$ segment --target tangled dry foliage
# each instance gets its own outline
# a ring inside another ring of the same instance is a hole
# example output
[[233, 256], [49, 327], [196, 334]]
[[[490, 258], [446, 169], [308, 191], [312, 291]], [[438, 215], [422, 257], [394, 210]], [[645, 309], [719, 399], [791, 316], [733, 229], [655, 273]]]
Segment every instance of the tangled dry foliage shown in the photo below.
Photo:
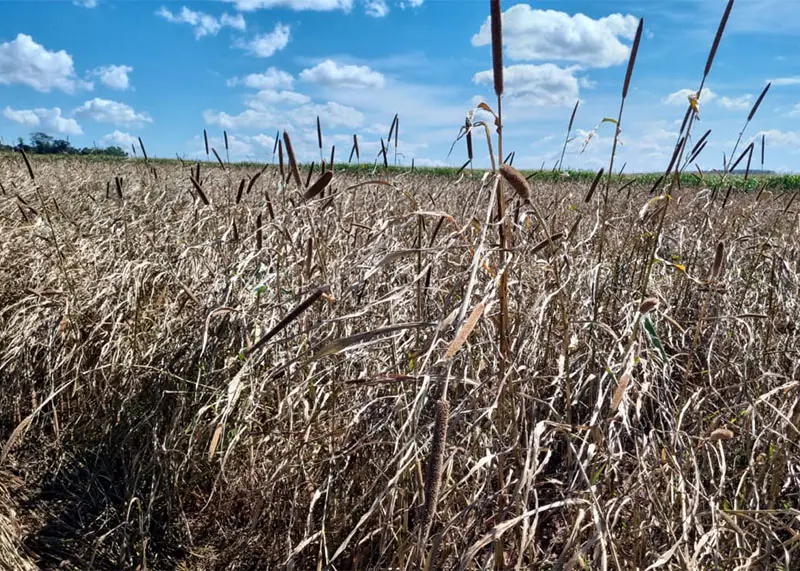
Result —
[[[0, 409], [4, 445], [0, 499], [0, 564], [13, 568], [120, 569], [412, 569], [423, 553], [432, 569], [486, 569], [499, 557], [504, 568], [575, 569], [796, 569], [798, 517], [798, 211], [789, 194], [730, 195], [685, 188], [659, 200], [634, 185], [609, 194], [606, 256], [596, 264], [601, 200], [574, 184], [532, 186], [532, 203], [507, 200], [513, 238], [507, 259], [512, 347], [505, 378], [498, 378], [496, 234], [489, 215], [500, 176], [450, 178], [405, 172], [373, 184], [369, 175], [336, 175], [325, 193], [311, 199], [269, 167], [236, 202], [240, 180], [256, 173], [206, 167], [198, 178], [210, 204], [203, 204], [190, 180], [190, 166], [33, 160], [34, 182], [19, 156], [3, 157], [0, 252]], [[439, 466], [428, 460], [436, 414], [445, 415]], [[670, 203], [653, 259], [648, 255], [660, 206]], [[429, 513], [423, 513], [432, 471], [442, 476]], [[436, 404], [447, 381], [449, 407]], [[533, 215], [532, 204], [546, 220], [546, 230]], [[121, 176], [121, 199], [112, 181]]]
[[[698, 110], [697, 94], [686, 114], [672, 162], [656, 187], [631, 185], [601, 171], [592, 184], [532, 184], [510, 166], [459, 179], [415, 173], [328, 172], [304, 184], [286, 132], [289, 168], [200, 167], [136, 161], [93, 163], [78, 159], [27, 163], [19, 155], [0, 157], [0, 425], [0, 565], [10, 568], [238, 570], [243, 569], [797, 569], [798, 509], [798, 235], [800, 228], [796, 194], [763, 189], [751, 194], [680, 188], [677, 176]], [[500, 3], [492, 0], [498, 151], [502, 150], [502, 75]], [[640, 20], [622, 93], [615, 144], [642, 30]], [[729, 0], [705, 69], [700, 94], [733, 4]], [[471, 127], [490, 126], [469, 116], [463, 133], [472, 159]], [[686, 155], [686, 167], [702, 150], [707, 132]], [[753, 143], [730, 168], [753, 156]]]

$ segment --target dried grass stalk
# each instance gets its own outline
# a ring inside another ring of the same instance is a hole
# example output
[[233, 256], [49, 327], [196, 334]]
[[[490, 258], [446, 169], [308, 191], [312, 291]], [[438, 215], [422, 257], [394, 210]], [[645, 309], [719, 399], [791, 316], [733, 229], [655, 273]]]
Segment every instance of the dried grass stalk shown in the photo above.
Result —
[[285, 144], [287, 156], [292, 177], [293, 177], [298, 188], [302, 188], [302, 182], [299, 171], [299, 166], [296, 160], [296, 158], [288, 132], [284, 130], [283, 136], [283, 140]]

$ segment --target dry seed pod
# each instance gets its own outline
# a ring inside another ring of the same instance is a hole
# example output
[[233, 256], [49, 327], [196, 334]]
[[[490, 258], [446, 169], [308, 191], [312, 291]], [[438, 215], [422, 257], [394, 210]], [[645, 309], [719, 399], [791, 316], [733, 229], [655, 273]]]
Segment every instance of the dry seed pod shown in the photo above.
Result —
[[333, 172], [329, 170], [323, 173], [306, 192], [304, 196], [305, 199], [308, 200], [314, 197], [325, 189], [330, 183], [333, 177]]
[[442, 400], [436, 402], [435, 420], [431, 450], [424, 482], [425, 490], [425, 500], [422, 520], [424, 533], [428, 535], [435, 514], [440, 488], [447, 431], [450, 406], [448, 401]]
[[490, 0], [490, 14], [492, 45], [493, 67], [494, 90], [498, 98], [503, 94], [504, 88], [503, 67], [502, 34], [502, 12], [500, 0]]
[[724, 245], [721, 241], [717, 244], [714, 261], [712, 268], [712, 279], [722, 278], [724, 271], [723, 265], [724, 259]]
[[518, 170], [511, 166], [506, 164], [501, 165], [499, 170], [502, 176], [503, 176], [522, 199], [529, 202], [531, 201], [531, 188], [529, 183], [526, 179]]
[[644, 315], [648, 313], [654, 309], [659, 305], [659, 300], [653, 297], [649, 297], [642, 301], [639, 308], [639, 312]]
[[719, 440], [730, 440], [734, 437], [734, 433], [730, 430], [725, 428], [718, 428], [711, 433], [709, 438], [711, 442], [715, 442]]

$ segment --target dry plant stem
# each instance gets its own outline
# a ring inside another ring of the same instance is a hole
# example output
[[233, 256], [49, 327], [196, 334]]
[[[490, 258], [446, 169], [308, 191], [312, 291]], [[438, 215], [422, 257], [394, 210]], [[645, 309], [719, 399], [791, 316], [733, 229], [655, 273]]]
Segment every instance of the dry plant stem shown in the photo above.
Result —
[[[502, 165], [503, 153], [502, 96], [504, 91], [502, 36], [502, 12], [500, 0], [490, 0], [490, 20], [491, 24], [494, 90], [497, 98], [497, 114], [496, 123], [498, 142], [497, 164]], [[499, 374], [500, 382], [498, 390], [502, 391], [505, 383], [509, 354], [509, 345], [508, 271], [507, 267], [501, 277], [498, 291], [500, 306], [499, 333], [500, 359]], [[510, 242], [510, 226], [506, 219], [504, 186], [501, 180], [497, 190], [497, 213], [496, 220], [498, 224], [500, 248], [499, 267], [504, 267]], [[494, 560], [496, 569], [504, 569], [504, 548], [502, 538], [494, 543]], [[499, 394], [498, 398], [501, 416], [513, 408], [513, 397], [511, 403], [506, 402], [505, 395]], [[498, 489], [504, 489], [504, 467], [501, 455], [498, 462], [497, 477]], [[506, 501], [505, 494], [500, 493], [499, 513], [504, 513]]]
[[[679, 166], [696, 116], [690, 104], [682, 126], [672, 163], [665, 173], [665, 179], [668, 179], [671, 168], [675, 166], [675, 172], [673, 184], [679, 187]], [[655, 262], [654, 256], [663, 227], [664, 221], [670, 206], [669, 201], [662, 210], [655, 236], [651, 240], [651, 246], [648, 252], [646, 268], [641, 287], [641, 294], [644, 299], [647, 295], [653, 263]], [[711, 68], [731, 11], [735, 0], [729, 0], [719, 26], [707, 60], [700, 86], [697, 93], [699, 99]]]
[[[771, 86], [771, 82], [768, 82], [753, 105], [738, 136], [730, 155], [732, 161], [737, 150], [745, 131], [757, 112], [757, 111]], [[723, 173], [724, 175], [728, 174], [730, 165], [723, 165]], [[763, 167], [763, 151], [762, 153], [762, 169]]]
[[[612, 180], [614, 165], [625, 103], [629, 89], [643, 30], [643, 18], [641, 18], [638, 25], [629, 60], [624, 80], [621, 99], [615, 129], [615, 134], [612, 147], [604, 192], [600, 226], [600, 232], [598, 240], [598, 255], [597, 262], [598, 268], [602, 266], [603, 255], [606, 238], [606, 231], [608, 223], [608, 205], [609, 193]], [[594, 305], [594, 312], [593, 321], [596, 321], [599, 308], [603, 302], [604, 297], [602, 294]], [[598, 272], [598, 285], [602, 278]]]
[[558, 163], [558, 171], [561, 171], [563, 168], [563, 162], [565, 154], [566, 149], [570, 140], [570, 136], [573, 126], [577, 111], [579, 106], [580, 100], [577, 100], [573, 109], [570, 119], [562, 148], [561, 154]]

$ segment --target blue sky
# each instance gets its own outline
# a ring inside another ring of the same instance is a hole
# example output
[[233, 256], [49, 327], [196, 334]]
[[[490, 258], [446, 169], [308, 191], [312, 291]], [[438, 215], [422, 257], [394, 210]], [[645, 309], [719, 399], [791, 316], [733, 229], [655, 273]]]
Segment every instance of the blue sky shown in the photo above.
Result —
[[[319, 160], [314, 122], [321, 116], [326, 156], [334, 143], [339, 161], [348, 158], [353, 134], [358, 132], [363, 159], [373, 161], [395, 113], [400, 117], [399, 162], [423, 165], [460, 164], [467, 158], [463, 143], [446, 156], [467, 112], [483, 99], [493, 107], [487, 0], [211, 0], [196, 2], [114, 0], [0, 1], [0, 136], [8, 143], [37, 130], [68, 139], [76, 146], [118, 144], [128, 151], [132, 140], [141, 135], [151, 156], [204, 158], [202, 131], [207, 128], [212, 145], [222, 152], [222, 131], [228, 130], [232, 160], [271, 160], [275, 132], [288, 129], [301, 161]], [[516, 151], [515, 166], [551, 167], [558, 158], [572, 107], [580, 99], [574, 140], [568, 148], [564, 166], [594, 170], [607, 164], [613, 127], [605, 123], [582, 152], [585, 137], [603, 117], [616, 117], [629, 50], [639, 18], [645, 17], [645, 31], [623, 120], [618, 165], [631, 172], [665, 169], [687, 102], [685, 90], [698, 88], [708, 50], [726, 2], [720, 0], [559, 1], [525, 3], [503, 2], [506, 68], [505, 151]], [[724, 152], [729, 154], [752, 103], [769, 80], [774, 83], [740, 147], [766, 134], [766, 169], [800, 172], [800, 60], [793, 56], [800, 43], [800, 3], [783, 0], [737, 0], [704, 94], [696, 136], [712, 128], [710, 141], [699, 161], [701, 168], [720, 168]], [[489, 165], [485, 145], [476, 146], [476, 167]]]

